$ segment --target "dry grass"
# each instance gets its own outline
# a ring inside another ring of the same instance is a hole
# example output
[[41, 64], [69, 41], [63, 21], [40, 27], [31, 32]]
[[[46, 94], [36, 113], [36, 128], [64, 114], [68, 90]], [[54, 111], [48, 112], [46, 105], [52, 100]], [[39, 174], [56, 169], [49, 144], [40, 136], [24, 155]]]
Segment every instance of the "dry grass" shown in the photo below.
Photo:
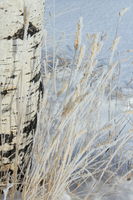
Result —
[[[132, 149], [128, 145], [133, 138], [124, 113], [122, 112], [112, 114], [111, 106], [112, 102], [111, 96], [115, 89], [113, 78], [119, 63], [115, 58], [116, 51], [119, 40], [117, 36], [112, 43], [112, 47], [110, 50], [110, 57], [107, 66], [99, 67], [98, 57], [103, 46], [104, 42], [104, 37], [99, 34], [88, 35], [88, 43], [84, 46], [81, 41], [81, 36], [82, 20], [80, 20], [78, 27], [74, 44], [75, 52], [73, 59], [69, 61], [61, 59], [55, 57], [53, 67], [48, 61], [48, 55], [46, 54], [43, 78], [44, 86], [44, 96], [42, 104], [42, 108], [38, 114], [38, 124], [34, 141], [33, 150], [31, 153], [32, 166], [28, 168], [23, 184], [23, 190], [21, 196], [21, 200], [65, 200], [65, 191], [71, 194], [76, 200], [81, 196], [86, 200], [92, 197], [93, 189], [97, 187], [100, 183], [114, 185], [120, 184], [130, 174], [132, 174], [132, 163], [130, 162], [133, 157], [131, 156]], [[91, 183], [91, 189], [87, 194], [82, 196], [82, 186], [86, 183]], [[105, 116], [106, 121], [103, 120]]]

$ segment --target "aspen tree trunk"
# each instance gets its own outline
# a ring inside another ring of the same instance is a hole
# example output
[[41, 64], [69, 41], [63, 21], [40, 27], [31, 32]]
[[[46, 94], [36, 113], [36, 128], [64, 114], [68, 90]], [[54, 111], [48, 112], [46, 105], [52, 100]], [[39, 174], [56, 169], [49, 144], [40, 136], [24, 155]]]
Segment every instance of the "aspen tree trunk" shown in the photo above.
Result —
[[40, 103], [43, 93], [43, 89], [40, 75], [41, 47], [43, 23], [44, 1], [46, 0], [1, 0], [0, 3], [0, 187], [5, 187], [8, 182], [13, 182], [22, 178], [30, 158], [30, 154], [37, 123], [37, 112], [39, 111]]

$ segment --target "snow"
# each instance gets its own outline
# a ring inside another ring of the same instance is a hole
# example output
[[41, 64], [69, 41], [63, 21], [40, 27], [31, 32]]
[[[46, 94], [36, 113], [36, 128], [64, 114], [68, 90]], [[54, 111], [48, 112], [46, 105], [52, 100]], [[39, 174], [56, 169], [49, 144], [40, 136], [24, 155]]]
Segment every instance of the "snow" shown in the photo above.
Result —
[[[72, 40], [75, 34], [75, 30], [76, 24], [81, 15], [82, 16], [84, 20], [84, 34], [88, 32], [90, 33], [97, 32], [107, 32], [109, 36], [112, 40], [115, 34], [115, 30], [117, 25], [118, 15], [119, 11], [123, 9], [124, 8], [130, 8], [128, 12], [123, 18], [120, 24], [119, 30], [119, 34], [123, 39], [120, 46], [121, 50], [123, 50], [126, 48], [132, 48], [133, 39], [132, 36], [132, 31], [133, 21], [131, 20], [133, 16], [133, 11], [132, 13], [133, 5], [132, 0], [126, 0], [128, 1], [123, 0], [119, 1], [120, 0], [109, 0], [111, 1], [105, 0], [66, 0], [50, 0], [52, 1], [48, 1], [48, 8], [47, 12], [51, 12], [51, 14], [54, 13], [53, 8], [55, 7], [55, 33], [57, 40], [61, 35], [62, 32], [66, 33], [68, 41], [74, 41]], [[48, 27], [52, 26], [49, 23]], [[53, 31], [53, 27], [51, 27], [52, 32]], [[51, 17], [52, 21], [53, 21], [52, 16]], [[55, 6], [54, 5], [53, 7], [54, 3], [55, 1]]]
[[[69, 195], [71, 196], [71, 200], [85, 199], [94, 200], [132, 200], [133, 198], [133, 181], [131, 181], [124, 183], [120, 183], [119, 185], [115, 186], [113, 184], [113, 186], [102, 183], [102, 182], [94, 184], [93, 182], [89, 182], [84, 184], [76, 191], [78, 193], [78, 197], [80, 198], [73, 198], [75, 197], [73, 193], [73, 195]], [[64, 199], [62, 200], [66, 200], [68, 199]]]
[[[96, 33], [98, 32], [107, 34], [107, 38], [104, 49], [102, 52], [102, 57], [105, 62], [107, 57], [109, 53], [109, 48], [113, 39], [114, 39], [116, 33], [117, 23], [118, 25], [119, 12], [124, 8], [130, 8], [127, 12], [122, 18], [119, 24], [118, 29], [118, 34], [121, 38], [118, 48], [119, 59], [122, 60], [129, 58], [127, 62], [121, 61], [121, 72], [120, 79], [121, 85], [126, 84], [132, 77], [133, 73], [132, 60], [133, 59], [128, 57], [131, 56], [132, 58], [132, 53], [128, 53], [127, 50], [133, 48], [133, 39], [132, 34], [133, 34], [132, 30], [133, 24], [133, 1], [131, 0], [89, 0], [52, 0], [47, 2], [48, 6], [46, 16], [48, 20], [47, 25], [47, 29], [49, 33], [48, 37], [51, 45], [55, 44], [55, 41], [61, 44], [62, 49], [68, 47], [73, 48], [73, 44], [77, 22], [82, 15], [84, 24], [83, 35], [83, 42], [85, 42], [85, 37], [86, 33]], [[69, 48], [67, 52], [70, 52]]]

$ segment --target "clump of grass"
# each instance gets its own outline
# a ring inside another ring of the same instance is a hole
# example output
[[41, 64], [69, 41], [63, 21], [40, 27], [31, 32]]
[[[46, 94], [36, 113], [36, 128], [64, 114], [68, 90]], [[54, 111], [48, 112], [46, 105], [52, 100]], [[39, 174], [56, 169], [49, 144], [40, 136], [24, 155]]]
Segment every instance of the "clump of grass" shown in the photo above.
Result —
[[[22, 200], [64, 200], [68, 198], [66, 191], [75, 199], [83, 198], [87, 200], [91, 197], [94, 189], [101, 183], [110, 185], [118, 184], [132, 172], [132, 164], [127, 156], [123, 157], [126, 152], [131, 150], [128, 144], [132, 137], [127, 127], [127, 121], [123, 113], [116, 114], [112, 116], [108, 111], [108, 107], [112, 105], [107, 103], [114, 89], [112, 86], [112, 77], [116, 70], [119, 63], [115, 58], [116, 47], [119, 41], [119, 37], [114, 38], [110, 51], [110, 57], [107, 66], [99, 67], [98, 55], [103, 47], [103, 36], [99, 34], [88, 35], [88, 42], [86, 46], [82, 45], [81, 38], [82, 20], [78, 23], [74, 47], [74, 56], [72, 60], [68, 62], [65, 60], [64, 65], [60, 65], [61, 59], [55, 57], [53, 66], [49, 67], [48, 56], [44, 63], [45, 67], [43, 76], [44, 92], [44, 96], [40, 112], [38, 114], [38, 123], [34, 141], [33, 149], [31, 153], [31, 160], [23, 181], [21, 197]], [[82, 194], [84, 184], [91, 184], [90, 189], [87, 193]], [[103, 116], [109, 119], [104, 122]], [[126, 165], [127, 169], [123, 169]]]
[[[92, 183], [92, 188], [94, 188], [101, 182], [109, 184], [119, 184], [119, 182], [131, 172], [132, 166], [127, 156], [123, 161], [123, 155], [126, 150], [125, 147], [132, 138], [132, 135], [125, 129], [127, 122], [122, 113], [117, 116], [110, 118], [106, 123], [102, 123], [102, 110], [106, 101], [105, 91], [111, 83], [113, 75], [119, 62], [114, 59], [116, 48], [119, 38], [115, 38], [112, 44], [111, 55], [106, 69], [99, 69], [97, 55], [98, 56], [103, 45], [103, 41], [100, 34], [95, 34], [89, 35], [88, 39], [89, 47], [86, 47], [80, 43], [80, 21], [78, 28], [74, 45], [75, 49], [74, 59], [65, 66], [59, 66], [58, 57], [50, 71], [49, 70], [48, 63], [45, 62], [45, 72], [43, 77], [45, 92], [41, 110], [38, 116], [38, 126], [34, 140], [34, 146], [32, 154], [32, 166], [25, 177], [22, 195], [22, 200], [39, 199], [52, 200], [63, 199], [63, 194], [67, 191], [73, 195], [78, 197], [81, 196], [81, 186], [87, 182]], [[88, 194], [83, 198], [87, 199], [92, 194]], [[128, 169], [123, 171], [123, 168], [128, 165]], [[111, 95], [110, 89], [107, 95]]]

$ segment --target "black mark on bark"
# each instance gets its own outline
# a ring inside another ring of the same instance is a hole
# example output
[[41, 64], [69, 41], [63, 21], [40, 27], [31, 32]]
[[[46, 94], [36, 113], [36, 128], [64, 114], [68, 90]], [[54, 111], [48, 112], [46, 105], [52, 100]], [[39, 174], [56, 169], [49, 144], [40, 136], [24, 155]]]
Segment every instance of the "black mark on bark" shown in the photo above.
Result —
[[35, 45], [31, 48], [37, 49], [37, 47], [38, 47], [40, 43]]
[[31, 131], [33, 135], [34, 131], [35, 132], [37, 124], [37, 113], [34, 117], [34, 119], [30, 121], [30, 122], [25, 128], [24, 126], [23, 132], [27, 134], [28, 135]]
[[41, 80], [39, 87], [39, 91], [41, 94], [43, 98], [44, 91], [44, 87], [42, 82]]
[[[9, 36], [3, 39], [12, 40], [10, 39], [16, 40], [14, 39], [19, 39], [23, 40], [24, 38], [24, 24], [23, 27], [19, 29], [18, 30], [16, 33], [15, 32], [13, 36]], [[31, 22], [29, 22], [28, 31], [27, 32], [27, 36], [31, 35], [29, 36], [31, 37], [38, 32], [39, 32], [39, 29], [34, 26]]]
[[0, 145], [7, 143], [10, 144], [12, 141], [14, 137], [14, 134], [12, 132], [9, 134], [0, 134]]
[[4, 154], [2, 156], [9, 159], [11, 162], [15, 157], [16, 149], [16, 145], [14, 144], [12, 149], [8, 151], [2, 153]]
[[32, 80], [30, 80], [30, 82], [34, 82], [35, 83], [39, 81], [41, 74], [40, 72], [34, 76]]
[[1, 95], [5, 96], [6, 94], [7, 96], [8, 92], [16, 90], [16, 88], [12, 88], [10, 89], [6, 89], [1, 92]]
[[36, 59], [36, 56], [32, 56], [34, 57], [31, 57], [31, 59]]
[[38, 30], [31, 22], [29, 22], [28, 33], [28, 35], [32, 36], [38, 32], [39, 32], [39, 28]]
[[17, 75], [13, 75], [9, 77], [12, 78], [10, 79], [14, 79]]
[[42, 81], [40, 81], [39, 88], [38, 87], [39, 93], [37, 105], [38, 112], [40, 108], [40, 104], [42, 97], [43, 99], [44, 89]]
[[1, 95], [5, 96], [8, 92], [6, 91], [8, 90], [5, 90], [1, 92]]

